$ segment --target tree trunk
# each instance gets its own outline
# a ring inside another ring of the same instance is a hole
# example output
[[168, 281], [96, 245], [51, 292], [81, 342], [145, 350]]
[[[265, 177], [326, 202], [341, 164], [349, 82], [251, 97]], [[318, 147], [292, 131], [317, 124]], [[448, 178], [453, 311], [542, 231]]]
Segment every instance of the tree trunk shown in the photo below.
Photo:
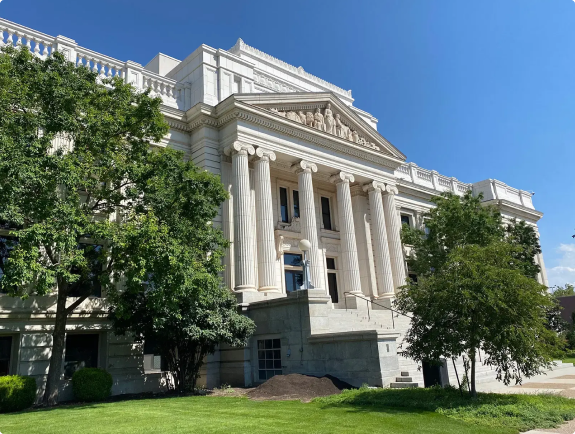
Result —
[[475, 350], [473, 350], [470, 356], [471, 356], [471, 396], [475, 398], [477, 396], [475, 379], [476, 371], [475, 366], [476, 368], [476, 362], [475, 358], [476, 354], [475, 355]]
[[66, 327], [67, 319], [66, 304], [67, 296], [67, 283], [58, 282], [57, 308], [53, 334], [53, 341], [46, 387], [43, 398], [43, 404], [46, 406], [55, 406], [58, 402], [58, 391], [62, 368], [63, 355], [65, 346]]

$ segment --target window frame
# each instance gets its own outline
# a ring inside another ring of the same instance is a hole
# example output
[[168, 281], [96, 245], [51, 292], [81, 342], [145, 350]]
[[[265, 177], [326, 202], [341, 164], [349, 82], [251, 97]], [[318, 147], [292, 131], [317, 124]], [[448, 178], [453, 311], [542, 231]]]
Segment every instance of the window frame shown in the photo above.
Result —
[[106, 365], [105, 360], [105, 355], [104, 348], [105, 346], [103, 341], [107, 334], [94, 330], [92, 333], [91, 330], [83, 330], [80, 332], [67, 332], [66, 335], [64, 346], [62, 369], [62, 378], [69, 380], [73, 377], [66, 374], [66, 359], [68, 355], [68, 350], [67, 346], [68, 342], [68, 336], [97, 335], [97, 345], [96, 364], [95, 368], [100, 368]]
[[294, 274], [297, 272], [303, 276], [303, 266], [299, 266], [291, 265], [285, 263], [285, 255], [298, 255], [303, 261], [303, 256], [301, 252], [289, 251], [285, 251], [282, 256], [282, 264], [283, 270], [282, 277], [283, 289], [285, 294], [299, 290], [299, 288], [297, 288], [292, 291], [288, 291], [286, 275], [287, 273]]
[[[257, 337], [255, 344], [255, 360], [257, 360], [257, 364], [255, 367], [255, 382], [260, 383], [264, 382], [276, 375], [283, 375], [283, 353], [282, 349], [281, 338], [277, 336], [271, 336], [269, 337], [265, 336]], [[272, 362], [273, 367], [267, 369], [267, 364], [268, 360]], [[262, 371], [266, 372], [265, 379], [260, 378]], [[268, 342], [271, 341], [270, 348], [266, 348], [266, 342]], [[272, 351], [272, 357], [268, 359], [267, 354]], [[268, 376], [267, 372], [272, 371], [274, 375]], [[264, 368], [260, 368], [262, 360], [264, 363]], [[276, 357], [279, 351], [279, 358]], [[261, 359], [262, 352], [264, 357]]]
[[[295, 219], [299, 219], [300, 217], [295, 215], [294, 191], [298, 193], [298, 201], [300, 205], [299, 209], [301, 212], [301, 199], [299, 196], [298, 184], [288, 181], [278, 179], [276, 191], [277, 197], [277, 218], [279, 229], [291, 225]], [[286, 189], [287, 211], [287, 221], [283, 221], [281, 198], [281, 189]]]
[[[326, 282], [328, 287], [327, 290], [333, 303], [335, 304], [339, 303], [339, 291], [340, 289], [338, 263], [338, 258], [334, 256], [326, 256], [325, 263], [327, 278]], [[336, 301], [330, 292], [329, 281], [330, 275], [333, 275], [335, 278], [335, 289]], [[334, 268], [328, 268], [328, 259], [334, 261]]]

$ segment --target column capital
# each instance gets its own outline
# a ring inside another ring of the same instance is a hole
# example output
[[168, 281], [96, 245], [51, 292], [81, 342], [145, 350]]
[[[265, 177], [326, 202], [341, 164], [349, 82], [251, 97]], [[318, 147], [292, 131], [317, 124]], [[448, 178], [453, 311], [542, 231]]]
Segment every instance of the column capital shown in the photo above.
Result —
[[386, 193], [390, 195], [396, 195], [398, 194], [398, 190], [396, 186], [387, 184], [385, 190]]
[[301, 161], [291, 166], [291, 170], [295, 173], [298, 174], [302, 172], [312, 173], [313, 172], [317, 172], [317, 165], [314, 163], [305, 160], [301, 160]]
[[255, 159], [260, 160], [275, 161], [276, 159], [276, 153], [266, 148], [260, 147], [258, 147], [255, 151]]
[[225, 155], [232, 156], [237, 154], [244, 155], [254, 155], [255, 151], [254, 147], [251, 145], [236, 141], [231, 145], [225, 148], [224, 151]]
[[342, 171], [337, 174], [331, 176], [330, 178], [330, 182], [338, 184], [342, 182], [348, 183], [352, 182], [356, 181], [355, 180], [354, 176], [350, 173]]
[[385, 191], [386, 187], [384, 183], [379, 181], [372, 181], [363, 185], [363, 191], [368, 192], [372, 191], [379, 190], [380, 193], [384, 191]]

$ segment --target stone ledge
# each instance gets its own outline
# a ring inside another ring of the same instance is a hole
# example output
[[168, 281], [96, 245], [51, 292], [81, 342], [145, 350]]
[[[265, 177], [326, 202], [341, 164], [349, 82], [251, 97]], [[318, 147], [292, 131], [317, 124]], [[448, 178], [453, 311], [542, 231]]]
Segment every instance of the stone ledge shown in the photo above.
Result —
[[358, 341], [371, 340], [375, 339], [384, 341], [389, 340], [395, 340], [400, 337], [400, 333], [375, 330], [368, 330], [364, 331], [350, 331], [334, 333], [330, 333], [314, 334], [308, 337], [308, 343], [331, 343], [335, 342]]

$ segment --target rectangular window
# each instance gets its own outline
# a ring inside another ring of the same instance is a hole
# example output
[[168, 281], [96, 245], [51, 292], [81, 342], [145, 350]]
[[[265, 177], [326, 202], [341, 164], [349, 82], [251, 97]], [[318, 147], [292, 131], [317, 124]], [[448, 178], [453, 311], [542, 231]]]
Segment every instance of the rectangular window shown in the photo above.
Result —
[[299, 218], [300, 216], [299, 194], [299, 193], [296, 189], [292, 191], [293, 201], [293, 215], [295, 218]]
[[410, 216], [408, 215], [403, 215], [402, 213], [401, 217], [401, 221], [402, 225], [405, 224], [409, 226], [411, 226], [410, 221]]
[[85, 367], [90, 368], [94, 368], [98, 367], [98, 358], [99, 334], [67, 334], [66, 339], [65, 355], [64, 368], [65, 376], [71, 378], [75, 371]]
[[0, 336], [0, 376], [5, 376], [10, 374], [10, 366], [12, 346], [12, 336]]
[[258, 348], [259, 380], [264, 381], [276, 375], [282, 375], [281, 356], [281, 343], [280, 339], [267, 339], [263, 340], [258, 340]]
[[321, 197], [321, 201], [322, 217], [323, 228], [328, 230], [332, 230], [331, 213], [330, 206], [330, 202], [329, 198], [325, 197]]
[[430, 231], [426, 224], [426, 222], [424, 219], [423, 228], [425, 236], [426, 239], [429, 235]]
[[80, 279], [75, 283], [68, 294], [69, 297], [79, 297], [87, 292], [90, 296], [101, 297], [101, 284], [99, 278], [103, 270], [103, 265], [100, 257], [103, 247], [102, 245], [85, 244], [81, 244], [77, 247], [84, 250], [84, 253], [89, 265], [89, 269], [81, 273], [79, 269], [73, 267], [71, 271], [74, 274], [81, 274]]
[[284, 265], [299, 267], [301, 267], [302, 257], [302, 255], [298, 254], [286, 253], [282, 256], [284, 256]]
[[281, 221], [286, 223], [289, 222], [288, 203], [288, 198], [287, 189], [282, 187], [279, 189], [280, 197], [280, 203]]
[[333, 258], [326, 258], [326, 266], [328, 270], [334, 270], [336, 269], [335, 264], [335, 259]]
[[286, 292], [288, 293], [294, 291], [299, 290], [303, 284], [303, 276], [302, 259], [302, 255], [298, 254], [288, 253], [284, 253], [284, 264], [285, 274], [284, 272], [285, 280]]
[[326, 267], [328, 271], [328, 291], [333, 303], [338, 303], [339, 299], [338, 295], [337, 274], [335, 271], [336, 269], [336, 265], [335, 258], [326, 258]]
[[146, 338], [144, 341], [144, 372], [154, 371], [158, 371], [167, 370], [163, 360], [160, 354], [159, 347], [157, 340], [152, 338]]

